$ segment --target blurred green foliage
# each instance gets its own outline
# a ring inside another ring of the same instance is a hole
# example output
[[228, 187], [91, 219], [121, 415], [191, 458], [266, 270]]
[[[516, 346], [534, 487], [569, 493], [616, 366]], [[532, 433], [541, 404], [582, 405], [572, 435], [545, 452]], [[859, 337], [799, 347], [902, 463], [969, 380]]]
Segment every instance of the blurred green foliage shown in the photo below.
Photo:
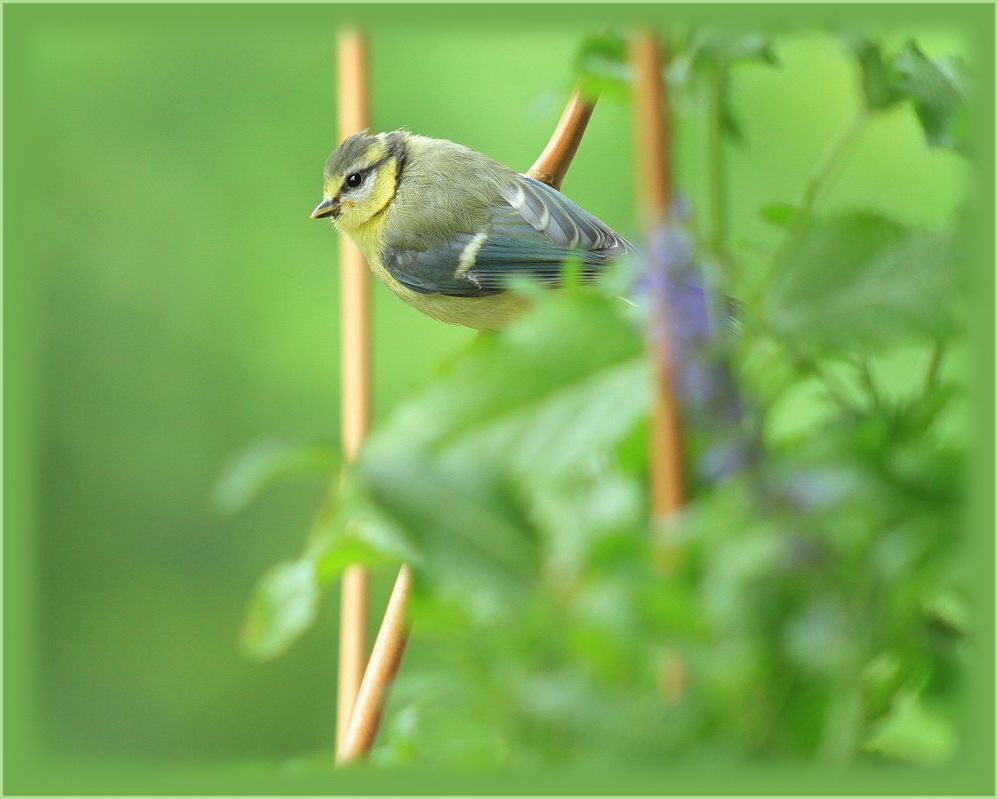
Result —
[[[432, 322], [375, 288], [376, 430], [341, 494], [326, 493], [338, 449], [336, 236], [308, 219], [333, 139], [333, 32], [351, 13], [338, 7], [4, 6], [6, 271], [23, 266], [33, 410], [25, 425], [36, 446], [32, 571], [30, 656], [42, 745], [72, 758], [213, 762], [286, 756], [331, 747], [334, 714], [335, 574], [354, 558], [376, 563], [375, 607], [401, 558], [417, 566], [414, 634], [375, 755], [378, 763], [534, 763], [882, 759], [937, 763], [956, 750], [968, 609], [959, 564], [966, 405], [961, 220], [969, 175], [965, 94], [972, 53], [960, 34], [942, 25], [839, 36], [809, 28], [771, 36], [710, 25], [685, 26], [671, 38], [676, 182], [690, 208], [696, 268], [712, 296], [738, 298], [738, 334], [702, 357], [726, 369], [747, 410], [741, 435], [761, 456], [721, 482], [695, 476], [690, 510], [664, 531], [644, 516], [646, 378], [639, 312], [602, 293], [580, 289], [538, 299], [536, 311], [495, 340]], [[481, 25], [457, 12], [448, 26], [397, 19], [371, 25], [373, 127], [448, 137], [524, 169], [542, 148], [578, 75], [605, 91], [564, 190], [621, 232], [637, 240], [622, 43], [585, 18], [558, 28]], [[714, 431], [701, 419], [687, 432], [691, 469], [708, 459]], [[268, 662], [243, 658], [235, 637], [242, 624], [244, 647]]]

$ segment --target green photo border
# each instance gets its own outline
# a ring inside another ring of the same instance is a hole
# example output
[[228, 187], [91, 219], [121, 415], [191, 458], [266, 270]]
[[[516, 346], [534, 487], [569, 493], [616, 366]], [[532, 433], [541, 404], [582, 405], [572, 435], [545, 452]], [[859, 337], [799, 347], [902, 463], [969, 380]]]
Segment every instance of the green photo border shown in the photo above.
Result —
[[[4, 606], [3, 655], [4, 718], [3, 787], [7, 795], [397, 795], [725, 795], [994, 795], [994, 563], [995, 254], [994, 249], [994, 68], [995, 15], [993, 4], [850, 4], [570, 5], [576, 24], [666, 25], [677, 20], [786, 29], [803, 25], [932, 25], [942, 22], [965, 33], [975, 50], [975, 112], [976, 216], [970, 247], [976, 270], [973, 340], [976, 354], [974, 435], [979, 444], [973, 455], [967, 522], [970, 544], [966, 559], [973, 578], [976, 658], [969, 680], [967, 743], [956, 762], [944, 767], [833, 770], [748, 767], [718, 773], [692, 767], [665, 766], [654, 771], [585, 769], [456, 774], [416, 769], [385, 771], [362, 766], [321, 778], [287, 769], [237, 765], [214, 768], [168, 767], [129, 763], [100, 765], [54, 759], [42, 753], [34, 709], [37, 592], [33, 576], [37, 461], [36, 288], [31, 268], [35, 246], [51, 221], [26, 214], [23, 199], [38, 191], [30, 173], [32, 133], [18, 114], [30, 101], [17, 66], [27, 37], [53, 15], [95, 14], [111, 22], [125, 15], [149, 15], [179, 26], [196, 14], [200, 24], [215, 24], [232, 14], [232, 5], [41, 5], [8, 3], [3, 6], [4, 222], [3, 274], [4, 444], [3, 530]], [[247, 22], [329, 26], [331, 47], [335, 29], [345, 21], [374, 27], [383, 21], [414, 26], [483, 25], [508, 27], [556, 25], [566, 12], [565, 5], [252, 4], [238, 6]]]

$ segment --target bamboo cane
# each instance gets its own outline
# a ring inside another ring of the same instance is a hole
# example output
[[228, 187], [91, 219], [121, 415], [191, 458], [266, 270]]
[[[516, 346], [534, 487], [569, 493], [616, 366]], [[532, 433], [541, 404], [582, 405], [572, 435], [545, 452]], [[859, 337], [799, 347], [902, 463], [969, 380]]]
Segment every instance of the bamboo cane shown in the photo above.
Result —
[[578, 86], [573, 92], [565, 109], [547, 146], [526, 174], [559, 190], [584, 133], [595, 106], [596, 98], [584, 99], [580, 88]]
[[[370, 421], [371, 385], [370, 312], [368, 267], [361, 252], [346, 236], [339, 236], [341, 300], [341, 431], [345, 462], [352, 462], [359, 452]], [[340, 632], [338, 675], [337, 743], [341, 742], [360, 687], [367, 655], [366, 636], [369, 574], [367, 568], [352, 564], [344, 572], [341, 589]], [[344, 31], [339, 35], [337, 44], [338, 130], [339, 141], [367, 127], [368, 123], [366, 44], [363, 35], [355, 31]]]
[[[655, 33], [644, 32], [634, 36], [629, 45], [629, 59], [633, 69], [635, 84], [633, 109], [639, 208], [645, 225], [650, 235], [667, 222], [671, 195], [669, 160], [670, 133], [666, 88], [663, 80], [659, 38]], [[655, 396], [651, 418], [649, 462], [649, 499], [652, 518], [663, 518], [673, 515], [682, 506], [684, 499], [684, 484], [682, 466], [682, 439], [678, 404], [673, 388], [668, 339], [664, 335], [653, 337], [652, 359], [655, 370]]]
[[412, 577], [408, 566], [403, 565], [399, 572], [354, 705], [346, 730], [337, 750], [336, 764], [345, 765], [360, 760], [368, 754], [375, 740], [389, 695], [390, 689], [399, 668], [409, 636], [409, 629], [406, 613], [412, 585]]

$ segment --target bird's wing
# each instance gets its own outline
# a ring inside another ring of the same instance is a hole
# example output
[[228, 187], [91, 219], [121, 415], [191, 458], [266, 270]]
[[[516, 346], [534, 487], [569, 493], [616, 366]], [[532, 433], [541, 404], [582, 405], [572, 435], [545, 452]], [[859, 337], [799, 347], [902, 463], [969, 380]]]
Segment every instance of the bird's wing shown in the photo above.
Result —
[[382, 263], [401, 284], [420, 293], [456, 296], [484, 296], [504, 291], [513, 275], [530, 276], [549, 286], [558, 286], [565, 260], [573, 258], [580, 260], [583, 278], [592, 278], [606, 261], [634, 248], [611, 229], [555, 189], [524, 175], [517, 175], [500, 192], [502, 200], [491, 209], [487, 223], [477, 233], [462, 233], [436, 247], [418, 250], [387, 246], [382, 254]]

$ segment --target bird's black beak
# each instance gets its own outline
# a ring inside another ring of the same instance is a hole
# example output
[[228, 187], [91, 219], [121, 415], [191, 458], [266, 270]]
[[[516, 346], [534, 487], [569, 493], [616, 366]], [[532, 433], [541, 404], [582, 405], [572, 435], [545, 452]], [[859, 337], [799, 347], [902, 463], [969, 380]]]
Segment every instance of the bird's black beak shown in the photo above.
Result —
[[311, 214], [310, 219], [318, 219], [328, 217], [336, 218], [339, 214], [341, 204], [334, 199], [328, 198], [324, 198]]

